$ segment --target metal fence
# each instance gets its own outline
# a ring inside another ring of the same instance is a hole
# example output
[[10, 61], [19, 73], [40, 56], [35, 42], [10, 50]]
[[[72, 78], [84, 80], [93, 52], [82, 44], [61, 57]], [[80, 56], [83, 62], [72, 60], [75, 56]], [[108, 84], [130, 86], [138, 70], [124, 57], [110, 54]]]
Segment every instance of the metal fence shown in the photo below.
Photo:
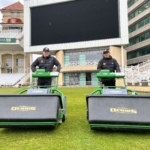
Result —
[[21, 30], [16, 30], [18, 29], [14, 30], [4, 30], [0, 32], [0, 38], [14, 38], [21, 33]]
[[150, 60], [147, 61], [142, 63], [135, 66], [129, 66], [121, 67], [122, 72], [126, 73], [125, 74], [126, 79], [127, 83], [132, 83], [130, 84], [135, 85], [137, 83], [140, 85], [144, 84], [142, 83], [147, 83], [147, 85], [150, 85]]
[[63, 65], [62, 64], [62, 68], [65, 68], [75, 66], [73, 67], [78, 66], [97, 66], [97, 65], [99, 61], [100, 60], [96, 60], [92, 61], [94, 60], [91, 60], [87, 61], [83, 61], [85, 62], [79, 61], [73, 61], [66, 63]]
[[79, 81], [77, 82], [63, 82], [63, 86], [98, 86], [99, 84], [99, 82], [95, 81]]
[[[142, 63], [135, 66], [123, 66], [125, 67], [120, 66], [121, 72], [123, 72], [125, 75], [126, 80], [127, 84], [135, 85], [136, 84], [141, 85], [145, 83], [150, 86], [150, 60], [146, 60], [148, 61]], [[92, 61], [92, 60], [90, 61], [81, 62], [79, 61], [74, 61], [63, 65], [62, 68], [65, 67], [65, 68], [69, 67], [82, 66], [88, 66], [92, 65], [93, 66], [97, 66], [99, 60]], [[66, 83], [63, 84], [65, 85], [80, 85], [80, 83], [68, 82]], [[88, 81], [82, 84], [83, 85], [93, 85], [92, 82], [93, 81]]]
[[[150, 86], [150, 60], [147, 61], [142, 63], [135, 66], [128, 66], [120, 67], [122, 72], [125, 74], [125, 78], [126, 78], [127, 85], [145, 85]], [[82, 81], [78, 80], [80, 81], [73, 81], [63, 82], [62, 86], [96, 86], [101, 83], [99, 83], [96, 81]], [[86, 66], [93, 65], [93, 66], [97, 66], [98, 62], [97, 60], [95, 61], [87, 61], [82, 65]], [[72, 62], [66, 66], [66, 64], [62, 66], [65, 67], [71, 67], [80, 65], [80, 62]], [[28, 68], [25, 70], [26, 74], [29, 74], [30, 72], [30, 68]], [[55, 80], [53, 80], [52, 82], [53, 86], [55, 84]], [[29, 85], [29, 83], [25, 83], [24, 85]], [[8, 86], [10, 85], [8, 84], [7, 84]], [[11, 86], [11, 83], [10, 84]]]

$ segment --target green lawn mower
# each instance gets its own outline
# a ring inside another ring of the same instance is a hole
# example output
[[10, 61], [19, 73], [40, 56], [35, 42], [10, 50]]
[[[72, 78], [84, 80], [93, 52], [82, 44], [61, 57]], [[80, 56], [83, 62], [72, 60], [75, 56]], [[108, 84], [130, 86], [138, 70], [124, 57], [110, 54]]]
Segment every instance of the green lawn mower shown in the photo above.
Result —
[[126, 88], [125, 75], [122, 73], [112, 73], [111, 74], [109, 70], [101, 70], [101, 72], [97, 73], [97, 77], [100, 79], [105, 78], [123, 78], [124, 82], [124, 86], [120, 86], [110, 87], [100, 86], [86, 97], [87, 113], [87, 118], [91, 129], [95, 130], [112, 129], [119, 130], [117, 129], [136, 130], [149, 130], [150, 128], [150, 97], [148, 96], [141, 96], [136, 92], [132, 90]]
[[[32, 78], [31, 85], [30, 89], [24, 90], [19, 93], [20, 94], [12, 95], [0, 95], [0, 127], [6, 128], [15, 127], [34, 127], [32, 126], [40, 127], [44, 127], [55, 128], [58, 124], [63, 122], [64, 120], [65, 122], [66, 112], [66, 98], [62, 92], [58, 89], [58, 79], [59, 73], [57, 72], [46, 72], [45, 69], [39, 69], [32, 73]], [[34, 78], [55, 78], [56, 80], [56, 85], [54, 86], [37, 86], [33, 84], [33, 83]]]

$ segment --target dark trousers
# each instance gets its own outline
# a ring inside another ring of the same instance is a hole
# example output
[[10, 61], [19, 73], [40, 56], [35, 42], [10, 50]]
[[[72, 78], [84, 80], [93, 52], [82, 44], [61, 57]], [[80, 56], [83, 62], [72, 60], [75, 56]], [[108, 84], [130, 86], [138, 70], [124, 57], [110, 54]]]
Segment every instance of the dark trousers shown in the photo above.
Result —
[[115, 82], [103, 82], [101, 83], [105, 86], [115, 86]]
[[51, 84], [52, 79], [50, 78], [38, 78], [38, 86], [42, 85], [41, 86], [43, 85], [44, 86], [50, 86]]

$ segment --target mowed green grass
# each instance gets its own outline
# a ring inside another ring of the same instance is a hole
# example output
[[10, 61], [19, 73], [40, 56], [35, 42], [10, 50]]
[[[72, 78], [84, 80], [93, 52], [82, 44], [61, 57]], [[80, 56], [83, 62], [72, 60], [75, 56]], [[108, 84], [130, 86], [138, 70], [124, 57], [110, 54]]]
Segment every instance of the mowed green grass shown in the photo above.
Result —
[[[120, 132], [112, 131], [95, 131], [91, 130], [88, 123], [86, 119], [86, 101], [85, 96], [95, 89], [93, 88], [60, 88], [61, 91], [66, 95], [67, 99], [67, 117], [66, 121], [53, 130], [45, 129], [8, 129], [0, 128], [0, 150], [150, 150], [150, 132], [132, 132], [118, 131]], [[7, 93], [12, 94], [17, 93], [23, 89], [19, 88], [0, 88], [0, 94], [5, 94]]]

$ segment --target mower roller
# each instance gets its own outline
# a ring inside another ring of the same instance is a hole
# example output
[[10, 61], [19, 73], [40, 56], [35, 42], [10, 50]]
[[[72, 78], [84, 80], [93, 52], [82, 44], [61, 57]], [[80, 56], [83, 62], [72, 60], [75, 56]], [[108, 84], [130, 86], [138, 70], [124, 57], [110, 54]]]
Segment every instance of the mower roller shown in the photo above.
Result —
[[[45, 69], [39, 69], [32, 73], [32, 78], [30, 86], [30, 89], [24, 90], [19, 93], [15, 95], [0, 95], [0, 127], [8, 128], [13, 127], [34, 127], [32, 126], [40, 127], [44, 127], [55, 128], [58, 124], [63, 122], [64, 120], [65, 122], [66, 110], [66, 98], [60, 90], [58, 90], [58, 79], [59, 73], [57, 72], [46, 72]], [[38, 86], [33, 84], [33, 82], [34, 78], [56, 78], [56, 85], [54, 86]]]
[[87, 113], [87, 118], [91, 129], [95, 130], [112, 129], [119, 130], [117, 129], [136, 130], [150, 130], [150, 97], [148, 96], [141, 96], [136, 92], [132, 90], [126, 88], [125, 75], [122, 73], [112, 73], [111, 74], [109, 70], [101, 70], [101, 72], [97, 73], [97, 77], [100, 79], [105, 78], [122, 78], [124, 81], [124, 86], [106, 86], [100, 86], [86, 97]]

